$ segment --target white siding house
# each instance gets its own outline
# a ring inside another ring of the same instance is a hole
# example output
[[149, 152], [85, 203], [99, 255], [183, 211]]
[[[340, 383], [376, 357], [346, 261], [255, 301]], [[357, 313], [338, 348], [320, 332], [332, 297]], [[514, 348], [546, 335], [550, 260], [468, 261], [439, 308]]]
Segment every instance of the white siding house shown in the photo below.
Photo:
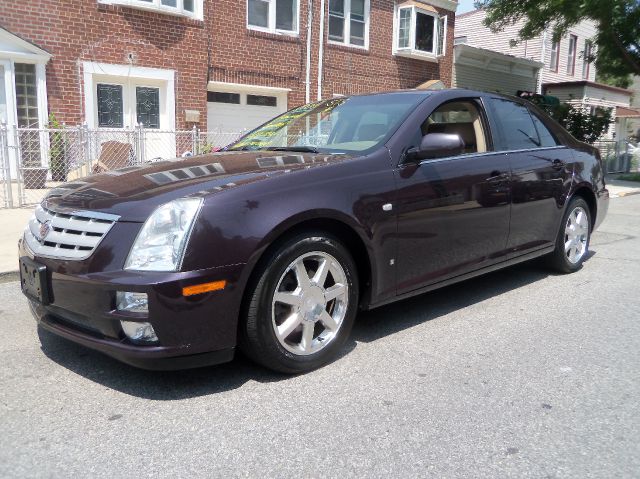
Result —
[[[595, 25], [589, 21], [584, 21], [572, 28], [569, 33], [556, 44], [552, 40], [551, 30], [536, 38], [522, 41], [512, 46], [512, 41], [518, 38], [518, 32], [522, 28], [524, 21], [520, 21], [508, 26], [501, 32], [493, 33], [483, 23], [487, 13], [483, 10], [475, 10], [456, 17], [456, 37], [466, 37], [466, 44], [540, 62], [544, 64], [539, 84], [581, 80], [595, 81], [596, 72], [595, 65], [586, 61], [584, 53], [589, 41], [595, 36], [596, 30]], [[571, 45], [572, 41], [576, 43], [572, 53]]]
[[453, 83], [456, 87], [487, 91], [493, 91], [506, 94], [514, 95], [519, 91], [535, 91], [537, 87], [538, 76], [542, 63], [531, 60], [468, 45], [457, 39], [454, 49]]
[[[508, 26], [502, 31], [494, 33], [483, 24], [487, 13], [483, 10], [476, 10], [456, 16], [456, 39], [460, 42], [463, 38], [466, 45], [480, 49], [489, 50], [505, 55], [511, 55], [534, 62], [541, 67], [537, 76], [535, 86], [530, 91], [555, 96], [560, 100], [592, 111], [598, 107], [611, 108], [612, 118], [616, 119], [617, 107], [625, 108], [630, 106], [632, 91], [595, 83], [596, 69], [594, 62], [587, 61], [591, 55], [598, 55], [592, 43], [596, 33], [595, 23], [589, 21], [583, 21], [571, 28], [564, 37], [557, 42], [553, 42], [551, 28], [533, 39], [515, 42], [518, 38], [518, 32], [523, 27], [524, 19]], [[505, 74], [493, 77], [491, 81], [496, 83], [491, 90], [516, 93], [513, 89], [513, 76]], [[474, 85], [478, 78], [458, 75], [456, 86], [463, 87]], [[616, 133], [619, 138], [621, 125], [611, 127], [607, 135], [611, 137]]]

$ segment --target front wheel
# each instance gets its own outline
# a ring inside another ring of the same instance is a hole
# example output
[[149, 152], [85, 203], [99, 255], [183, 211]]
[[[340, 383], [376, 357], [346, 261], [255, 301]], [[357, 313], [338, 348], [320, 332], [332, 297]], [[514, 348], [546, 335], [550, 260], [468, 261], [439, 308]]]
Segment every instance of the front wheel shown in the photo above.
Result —
[[267, 258], [249, 294], [244, 320], [240, 333], [240, 349], [257, 362], [271, 369], [286, 373], [298, 373], [310, 371], [333, 360], [348, 337], [356, 315], [358, 299], [358, 281], [356, 267], [348, 250], [336, 239], [325, 233], [308, 233], [296, 236], [283, 244]]
[[557, 271], [564, 273], [570, 273], [580, 269], [587, 255], [592, 227], [592, 221], [589, 207], [585, 200], [580, 197], [575, 197], [570, 202], [564, 216], [556, 242], [556, 247], [553, 253], [549, 257], [549, 265]]

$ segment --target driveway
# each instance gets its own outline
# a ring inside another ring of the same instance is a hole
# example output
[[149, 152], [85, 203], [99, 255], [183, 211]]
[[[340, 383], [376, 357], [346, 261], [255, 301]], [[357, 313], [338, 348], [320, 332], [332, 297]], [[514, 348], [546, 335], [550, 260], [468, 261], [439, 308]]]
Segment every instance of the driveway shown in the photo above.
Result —
[[640, 462], [640, 195], [612, 199], [609, 217], [593, 237], [592, 254], [581, 271], [573, 275], [551, 275], [537, 262], [525, 264], [359, 315], [350, 344], [337, 362], [310, 374], [293, 378], [272, 374], [241, 358], [229, 364], [185, 372], [161, 373], [136, 370], [36, 329], [15, 281], [0, 285], [0, 477], [231, 477], [492, 477], [535, 478], [639, 477]]

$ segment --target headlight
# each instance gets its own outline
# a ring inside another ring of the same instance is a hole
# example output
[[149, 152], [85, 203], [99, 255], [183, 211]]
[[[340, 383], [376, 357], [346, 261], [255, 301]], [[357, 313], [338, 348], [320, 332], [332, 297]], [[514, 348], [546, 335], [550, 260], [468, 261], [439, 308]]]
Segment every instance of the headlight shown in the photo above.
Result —
[[149, 271], [176, 271], [180, 268], [185, 248], [195, 219], [202, 203], [202, 198], [182, 198], [160, 206], [154, 211], [144, 224], [136, 239], [125, 264], [125, 269]]

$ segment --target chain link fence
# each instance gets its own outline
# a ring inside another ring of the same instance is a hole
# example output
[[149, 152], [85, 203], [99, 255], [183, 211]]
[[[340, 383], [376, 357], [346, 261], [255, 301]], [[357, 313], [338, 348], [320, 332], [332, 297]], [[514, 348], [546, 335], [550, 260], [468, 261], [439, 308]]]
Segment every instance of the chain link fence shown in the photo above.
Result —
[[215, 151], [233, 142], [245, 132], [208, 131], [204, 132], [195, 128], [185, 131], [146, 129], [140, 126], [130, 129], [91, 129], [85, 126], [55, 129], [19, 128], [0, 125], [0, 207], [7, 208], [26, 206], [39, 203], [48, 190], [68, 181], [111, 170], [185, 156], [190, 156]]
[[606, 172], [607, 174], [620, 173], [627, 173], [638, 169], [638, 156], [640, 156], [640, 149], [629, 142], [625, 141], [607, 140], [595, 142], [594, 145], [600, 152]]

